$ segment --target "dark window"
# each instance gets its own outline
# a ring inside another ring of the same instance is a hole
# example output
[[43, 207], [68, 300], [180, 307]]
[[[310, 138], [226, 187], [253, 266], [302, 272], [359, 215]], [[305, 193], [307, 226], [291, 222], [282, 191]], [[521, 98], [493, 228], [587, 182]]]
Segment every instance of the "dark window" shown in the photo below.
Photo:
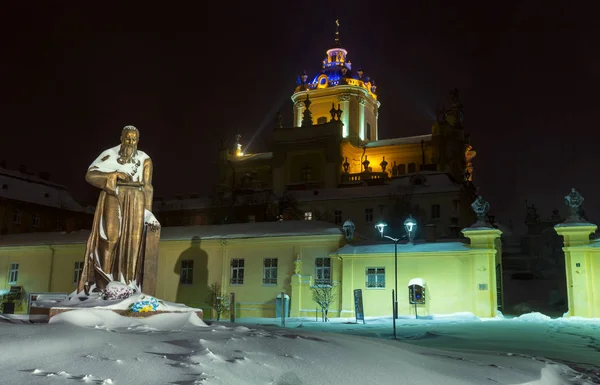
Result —
[[242, 285], [244, 282], [244, 259], [232, 259], [231, 264], [231, 282], [229, 282], [233, 285]]
[[180, 283], [183, 284], [192, 284], [193, 282], [193, 260], [182, 260], [181, 262], [181, 266]]
[[366, 138], [367, 140], [371, 140], [371, 127], [370, 123], [367, 123], [366, 126]]
[[331, 285], [331, 275], [330, 262], [330, 258], [326, 257], [324, 258], [316, 258], [315, 261], [315, 285]]
[[433, 204], [431, 207], [431, 219], [437, 219], [441, 217], [440, 209], [440, 205], [438, 204]]
[[263, 277], [263, 284], [268, 285], [277, 285], [277, 258], [264, 258]]

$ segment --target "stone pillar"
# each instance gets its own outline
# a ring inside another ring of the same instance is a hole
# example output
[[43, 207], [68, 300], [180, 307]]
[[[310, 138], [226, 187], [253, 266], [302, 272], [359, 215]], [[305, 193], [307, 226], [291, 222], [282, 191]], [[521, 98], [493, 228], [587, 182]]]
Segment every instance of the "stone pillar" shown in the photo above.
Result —
[[159, 246], [161, 230], [160, 228], [156, 231], [151, 231], [149, 228], [146, 235], [146, 241], [143, 271], [142, 292], [151, 296], [156, 296], [158, 273], [158, 268]]
[[568, 316], [595, 318], [600, 317], [600, 254], [595, 251], [596, 247], [590, 247], [590, 235], [596, 231], [597, 225], [590, 223], [572, 222], [559, 224], [554, 227], [556, 232], [563, 237], [567, 288], [568, 304]]
[[350, 128], [350, 94], [342, 94], [338, 96], [338, 99], [342, 113], [341, 119], [343, 124], [344, 124], [343, 129], [343, 138], [349, 137], [350, 133], [351, 126]]
[[365, 139], [365, 109], [366, 99], [363, 97], [359, 97], [358, 100], [358, 117], [359, 131], [359, 135], [360, 139], [364, 141]]
[[353, 259], [342, 259], [342, 275], [340, 292], [341, 300], [341, 306], [340, 317], [355, 317], [354, 299], [353, 266]]
[[302, 113], [304, 108], [304, 104], [303, 101], [296, 101], [294, 105], [294, 127], [300, 127], [302, 122]]
[[290, 317], [300, 317], [301, 306], [302, 298], [301, 294], [302, 292], [302, 275], [301, 277], [302, 262], [298, 257], [294, 262], [294, 273], [291, 277], [291, 287], [290, 310]]
[[502, 232], [497, 229], [489, 227], [472, 227], [461, 230], [464, 236], [470, 239], [470, 254], [472, 258], [472, 275], [474, 278], [473, 286], [468, 289], [473, 292], [473, 313], [479, 317], [495, 317], [497, 314], [498, 302], [498, 287], [496, 277], [496, 266], [499, 262], [501, 258], [496, 247], [497, 239], [501, 236]]

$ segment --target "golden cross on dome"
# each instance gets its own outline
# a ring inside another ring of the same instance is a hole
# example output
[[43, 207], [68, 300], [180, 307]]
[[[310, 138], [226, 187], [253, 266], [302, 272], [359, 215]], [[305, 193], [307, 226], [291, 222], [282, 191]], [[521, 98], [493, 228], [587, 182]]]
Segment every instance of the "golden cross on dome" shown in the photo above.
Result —
[[336, 23], [335, 41], [337, 47], [338, 46], [339, 48], [340, 44], [339, 33], [339, 28], [340, 24], [339, 23], [339, 19], [336, 19], [335, 23]]

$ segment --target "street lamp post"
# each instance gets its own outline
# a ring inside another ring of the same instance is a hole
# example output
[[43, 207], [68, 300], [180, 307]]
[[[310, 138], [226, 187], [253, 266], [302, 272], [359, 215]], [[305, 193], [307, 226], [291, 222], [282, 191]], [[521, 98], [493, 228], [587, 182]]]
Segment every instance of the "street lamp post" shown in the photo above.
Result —
[[[398, 285], [397, 272], [398, 268], [397, 257], [398, 257], [397, 250], [398, 242], [401, 238], [395, 238], [384, 234], [385, 229], [388, 225], [382, 220], [374, 226], [379, 232], [382, 238], [386, 238], [392, 240], [394, 243], [394, 282], [393, 323], [393, 327], [394, 339], [396, 339], [396, 320], [398, 316]], [[408, 215], [410, 216], [404, 221], [404, 225], [407, 232], [409, 243], [413, 243], [412, 242], [417, 225], [416, 221], [412, 217], [412, 215]]]
[[397, 263], [397, 247], [399, 238], [394, 238], [387, 235], [384, 235], [384, 231], [387, 224], [382, 220], [375, 226], [380, 233], [381, 237], [391, 239], [394, 243], [394, 283], [395, 281], [393, 300], [393, 329], [394, 339], [396, 339], [396, 320], [398, 316], [398, 294]]

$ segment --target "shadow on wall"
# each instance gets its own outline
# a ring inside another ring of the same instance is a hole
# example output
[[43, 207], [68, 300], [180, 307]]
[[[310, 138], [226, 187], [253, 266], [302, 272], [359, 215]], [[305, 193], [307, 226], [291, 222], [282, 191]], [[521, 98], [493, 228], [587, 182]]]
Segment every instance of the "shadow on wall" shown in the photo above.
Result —
[[195, 307], [207, 307], [206, 300], [209, 292], [208, 277], [208, 253], [201, 248], [201, 239], [196, 236], [191, 239], [190, 247], [183, 251], [179, 257], [175, 265], [174, 271], [179, 277], [179, 281], [176, 298], [176, 302]]

